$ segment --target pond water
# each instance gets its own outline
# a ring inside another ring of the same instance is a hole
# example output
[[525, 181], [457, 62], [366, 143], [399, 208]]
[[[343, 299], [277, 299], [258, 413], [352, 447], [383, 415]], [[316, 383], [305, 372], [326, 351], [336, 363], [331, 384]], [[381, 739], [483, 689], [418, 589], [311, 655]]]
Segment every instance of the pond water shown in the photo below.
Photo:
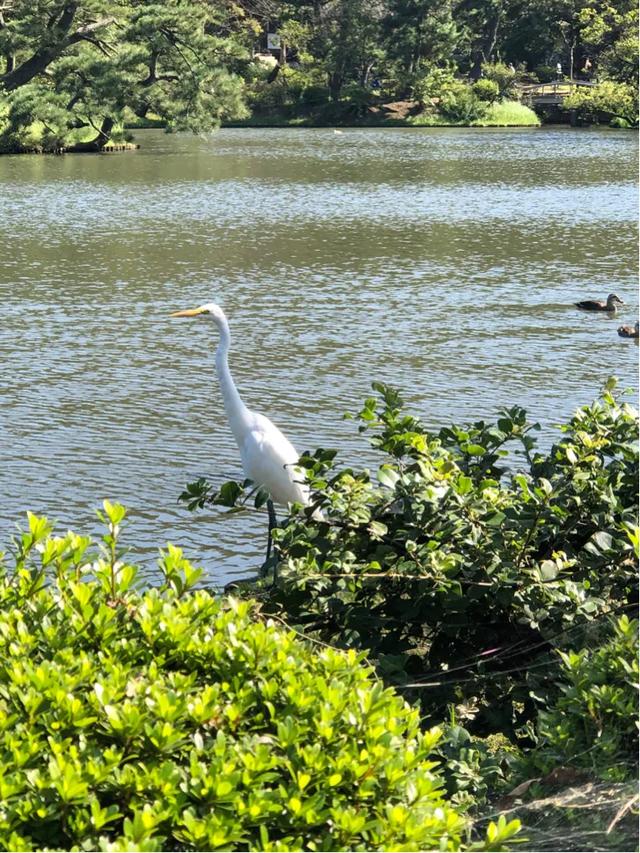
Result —
[[[238, 453], [225, 419], [214, 370], [215, 330], [206, 323], [168, 320], [168, 312], [218, 300], [227, 311], [232, 329], [231, 369], [248, 405], [270, 416], [299, 448], [338, 447], [345, 463], [373, 463], [366, 439], [342, 413], [356, 410], [375, 379], [392, 383], [430, 427], [491, 416], [501, 407], [521, 403], [543, 426], [542, 441], [551, 443], [556, 425], [594, 397], [609, 374], [637, 389], [637, 346], [616, 336], [616, 327], [637, 318], [636, 133], [545, 128], [537, 130], [342, 130], [227, 129], [207, 136], [168, 136], [156, 131], [139, 132], [140, 151], [115, 156], [0, 157], [0, 546], [6, 546], [27, 509], [48, 514], [61, 528], [97, 531], [94, 509], [106, 495], [131, 508], [126, 537], [150, 581], [158, 546], [169, 540], [181, 545], [215, 583], [255, 570], [265, 542], [266, 519], [252, 514], [189, 513], [175, 501], [186, 482], [205, 474], [220, 482], [241, 475]], [[628, 303], [618, 317], [583, 314], [571, 306], [578, 299], [607, 296], [613, 290]]]

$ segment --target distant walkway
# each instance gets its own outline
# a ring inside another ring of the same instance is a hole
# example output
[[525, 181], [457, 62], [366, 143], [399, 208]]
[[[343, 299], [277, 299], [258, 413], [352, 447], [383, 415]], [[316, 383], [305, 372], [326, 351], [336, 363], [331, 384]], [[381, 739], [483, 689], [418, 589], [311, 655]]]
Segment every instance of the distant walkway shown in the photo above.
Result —
[[562, 107], [565, 98], [572, 94], [579, 88], [596, 86], [595, 83], [584, 81], [562, 81], [540, 84], [529, 84], [520, 86], [519, 89], [521, 96], [522, 102], [531, 107], [541, 106], [556, 107]]

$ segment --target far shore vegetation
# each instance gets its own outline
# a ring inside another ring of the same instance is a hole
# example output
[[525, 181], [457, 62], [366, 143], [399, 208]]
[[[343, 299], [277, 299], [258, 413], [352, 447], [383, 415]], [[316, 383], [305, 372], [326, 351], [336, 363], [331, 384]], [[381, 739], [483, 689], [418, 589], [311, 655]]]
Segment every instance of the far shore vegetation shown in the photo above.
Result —
[[[530, 0], [494, 0], [455, 4], [445, 0], [384, 0], [373, 7], [364, 0], [322, 0], [316, 2], [173, 0], [164, 4], [124, 2], [115, 6], [107, 0], [43, 0], [37, 4], [16, 0], [0, 8], [0, 153], [95, 151], [130, 142], [127, 124], [156, 125], [169, 130], [205, 132], [220, 126], [534, 126], [547, 120], [638, 127], [638, 4], [620, 0], [613, 6], [596, 0]], [[532, 86], [562, 82], [570, 88], [549, 99], [535, 99]]]

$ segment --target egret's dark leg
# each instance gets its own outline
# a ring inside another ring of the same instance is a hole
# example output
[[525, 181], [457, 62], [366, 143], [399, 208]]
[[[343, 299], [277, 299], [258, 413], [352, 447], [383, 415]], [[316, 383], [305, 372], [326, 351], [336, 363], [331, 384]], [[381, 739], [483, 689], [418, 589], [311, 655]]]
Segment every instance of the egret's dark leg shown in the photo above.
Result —
[[273, 542], [272, 541], [272, 531], [278, 525], [273, 502], [270, 497], [267, 501], [267, 506], [269, 523], [268, 528], [268, 537], [267, 550], [265, 562], [265, 566], [268, 565], [270, 559]]

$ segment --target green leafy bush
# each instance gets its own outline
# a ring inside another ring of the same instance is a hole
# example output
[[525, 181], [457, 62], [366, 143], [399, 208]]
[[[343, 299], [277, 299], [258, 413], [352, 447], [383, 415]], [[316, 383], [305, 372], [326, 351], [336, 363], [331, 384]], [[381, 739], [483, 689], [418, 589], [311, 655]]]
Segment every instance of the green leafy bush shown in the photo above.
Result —
[[278, 76], [275, 81], [270, 83], [265, 79], [255, 81], [247, 93], [247, 101], [251, 111], [259, 114], [264, 112], [273, 111], [281, 111], [292, 105], [293, 101], [291, 94], [284, 77]]
[[579, 88], [566, 98], [563, 105], [565, 109], [575, 110], [579, 118], [585, 121], [598, 121], [600, 117], [606, 116], [608, 120], [619, 119], [630, 125], [638, 125], [638, 94], [636, 86], [609, 81], [604, 81], [591, 88]]
[[442, 94], [439, 105], [439, 111], [448, 121], [458, 124], [467, 125], [483, 117], [487, 108], [487, 103], [475, 94], [471, 86], [461, 81], [455, 81]]
[[498, 62], [494, 63], [483, 63], [482, 68], [483, 80], [495, 83], [498, 88], [498, 96], [501, 98], [509, 98], [515, 96], [516, 73], [515, 69], [504, 63]]
[[362, 87], [357, 83], [348, 83], [343, 88], [341, 94], [341, 106], [345, 114], [356, 119], [366, 115], [370, 106], [376, 102], [376, 95], [371, 91]]
[[493, 103], [499, 97], [500, 91], [498, 83], [489, 79], [480, 79], [472, 85], [473, 94], [482, 101]]
[[431, 123], [429, 113], [436, 108], [441, 117], [449, 123], [460, 124], [470, 124], [484, 116], [489, 103], [497, 97], [498, 89], [494, 83], [487, 81], [480, 81], [472, 86], [461, 80], [456, 79], [450, 67], [432, 67], [428, 73], [416, 74], [410, 82], [411, 93], [426, 112], [424, 121], [420, 115], [413, 124]]
[[359, 415], [361, 429], [374, 428], [371, 444], [385, 456], [377, 473], [336, 469], [334, 451], [320, 451], [303, 457], [314, 493], [313, 505], [297, 513], [276, 535], [281, 560], [276, 582], [265, 593], [264, 607], [330, 643], [367, 651], [385, 680], [401, 686], [408, 697], [419, 697], [427, 719], [442, 720], [449, 704], [470, 706], [468, 727], [474, 735], [501, 732], [512, 738], [526, 737], [525, 725], [537, 716], [532, 690], [539, 696], [554, 695], [558, 657], [554, 650], [586, 646], [605, 615], [633, 607], [637, 597], [637, 537], [635, 533], [638, 473], [637, 412], [614, 396], [612, 383], [595, 404], [579, 409], [548, 453], [537, 452], [533, 425], [518, 406], [502, 412], [495, 425], [481, 421], [466, 427], [453, 426], [431, 435], [415, 418], [404, 413], [397, 392], [376, 383], [377, 398], [368, 399]]
[[562, 764], [586, 768], [605, 778], [620, 780], [629, 774], [630, 766], [637, 766], [638, 746], [638, 684], [640, 676], [638, 664], [638, 622], [623, 615], [613, 624], [613, 635], [600, 647], [559, 653], [562, 662], [560, 676], [560, 695], [551, 707], [540, 712], [537, 729], [540, 744], [535, 753], [535, 760], [546, 769]]
[[[105, 502], [106, 535], [97, 554], [86, 536], [54, 536], [46, 519], [29, 515], [29, 528], [15, 543], [15, 569], [0, 572], [0, 634], [4, 646], [0, 667], [0, 848], [7, 850], [65, 849], [124, 850], [378, 850], [459, 849], [468, 822], [442, 798], [441, 781], [428, 757], [439, 737], [438, 729], [420, 733], [418, 713], [374, 679], [357, 655], [328, 648], [316, 651], [288, 631], [259, 619], [255, 602], [224, 600], [194, 586], [200, 575], [173, 545], [161, 555], [162, 587], [145, 591], [135, 589], [136, 569], [127, 562], [117, 540], [125, 509]], [[502, 819], [489, 827], [482, 849], [498, 849], [518, 828]]]
[[436, 67], [431, 68], [426, 74], [423, 73], [415, 75], [408, 83], [413, 96], [423, 107], [428, 106], [432, 99], [439, 99], [455, 85], [455, 78], [452, 70], [447, 67]]
[[499, 792], [504, 792], [512, 788], [511, 779], [514, 768], [519, 768], [522, 763], [521, 753], [504, 735], [494, 734], [484, 738], [473, 736], [461, 725], [454, 721], [443, 726], [443, 735], [436, 750], [436, 756], [441, 759], [446, 790], [454, 805], [481, 813], [482, 806]]
[[292, 113], [299, 108], [308, 111], [325, 104], [328, 100], [329, 90], [316, 72], [285, 66], [274, 80], [269, 81], [273, 69], [262, 69], [259, 76], [249, 86], [247, 96], [250, 107], [257, 114], [273, 112], [284, 114]]
[[301, 96], [301, 105], [308, 109], [312, 109], [325, 104], [329, 102], [330, 98], [330, 90], [328, 86], [324, 85], [310, 85], [303, 89]]
[[557, 69], [555, 66], [544, 64], [539, 64], [534, 69], [534, 73], [535, 75], [541, 83], [548, 83], [556, 81], [558, 78]]
[[483, 117], [475, 122], [474, 125], [481, 126], [540, 126], [540, 119], [533, 110], [521, 103], [516, 101], [499, 101], [491, 104]]

